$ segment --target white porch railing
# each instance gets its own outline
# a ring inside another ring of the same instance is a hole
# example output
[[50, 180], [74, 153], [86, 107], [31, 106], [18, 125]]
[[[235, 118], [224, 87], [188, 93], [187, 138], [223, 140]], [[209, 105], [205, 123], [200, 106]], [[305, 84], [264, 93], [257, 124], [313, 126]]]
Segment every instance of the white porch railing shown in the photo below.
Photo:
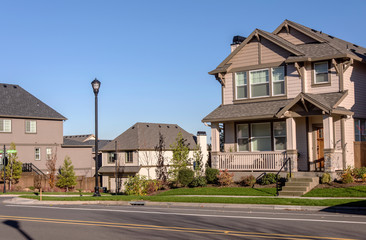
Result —
[[241, 153], [235, 152], [237, 153], [213, 153], [212, 156], [213, 164], [217, 166], [221, 170], [232, 170], [255, 171], [279, 171], [284, 162], [286, 152], [262, 152], [252, 153], [254, 152], [246, 153]]

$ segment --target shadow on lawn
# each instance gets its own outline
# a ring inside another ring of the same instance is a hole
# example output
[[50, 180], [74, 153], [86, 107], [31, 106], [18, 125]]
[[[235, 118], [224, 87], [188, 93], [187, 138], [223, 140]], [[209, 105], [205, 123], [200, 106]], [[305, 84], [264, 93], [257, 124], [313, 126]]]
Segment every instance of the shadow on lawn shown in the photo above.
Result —
[[361, 200], [359, 201], [352, 202], [350, 203], [342, 204], [325, 208], [326, 209], [320, 210], [323, 212], [327, 212], [338, 213], [349, 214], [366, 215], [366, 200]]

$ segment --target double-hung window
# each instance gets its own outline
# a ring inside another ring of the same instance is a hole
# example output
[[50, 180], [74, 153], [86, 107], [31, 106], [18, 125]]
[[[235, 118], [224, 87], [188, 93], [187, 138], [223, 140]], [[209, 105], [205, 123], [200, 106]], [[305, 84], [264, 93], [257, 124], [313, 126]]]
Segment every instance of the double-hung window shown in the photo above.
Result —
[[238, 147], [238, 151], [249, 151], [249, 134], [248, 129], [249, 131], [248, 124], [238, 124], [237, 127], [237, 137]]
[[46, 147], [46, 159], [48, 160], [52, 160], [52, 148], [48, 147], [47, 149]]
[[251, 97], [260, 97], [269, 96], [269, 73], [268, 69], [266, 69], [262, 70], [250, 71], [250, 87]]
[[251, 145], [252, 151], [271, 151], [271, 128], [270, 123], [252, 123], [251, 126], [252, 133], [251, 140], [252, 144]]
[[280, 95], [284, 95], [285, 93], [285, 85], [284, 68], [283, 66], [279, 66], [281, 67], [272, 68], [272, 94], [273, 96]]
[[36, 133], [37, 131], [36, 125], [36, 121], [34, 120], [26, 120], [26, 127], [25, 125], [26, 131], [24, 132], [29, 133]]
[[108, 158], [107, 162], [110, 163], [115, 163], [116, 157], [116, 153], [110, 152], [108, 154]]
[[366, 141], [366, 120], [364, 119], [355, 119], [355, 141]]
[[40, 148], [35, 148], [35, 160], [41, 160], [41, 155]]
[[133, 163], [133, 151], [127, 151], [126, 154], [126, 163]]
[[320, 62], [318, 63], [314, 63], [314, 83], [316, 84], [321, 83], [325, 83], [329, 82], [328, 77], [328, 62]]
[[11, 120], [9, 119], [0, 119], [0, 132], [11, 132]]
[[243, 99], [247, 98], [247, 81], [246, 72], [238, 72], [235, 74], [236, 84], [236, 99]]
[[274, 122], [273, 125], [274, 144], [274, 150], [286, 150], [286, 122]]

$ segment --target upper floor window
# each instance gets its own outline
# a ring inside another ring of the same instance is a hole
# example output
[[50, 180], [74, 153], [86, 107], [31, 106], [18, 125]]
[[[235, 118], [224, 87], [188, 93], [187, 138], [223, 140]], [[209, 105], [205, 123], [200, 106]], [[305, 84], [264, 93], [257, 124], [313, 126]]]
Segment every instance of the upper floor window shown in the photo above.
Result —
[[109, 151], [108, 156], [107, 162], [110, 163], [115, 163], [116, 159], [116, 154], [112, 152], [110, 152]]
[[250, 71], [250, 87], [251, 97], [258, 97], [269, 96], [269, 74], [267, 69], [263, 70], [260, 70]]
[[11, 132], [11, 120], [9, 119], [0, 119], [0, 132]]
[[355, 119], [355, 141], [366, 141], [366, 120], [364, 119]]
[[281, 67], [272, 68], [272, 94], [273, 96], [280, 95], [284, 95], [285, 93], [285, 77], [284, 68], [283, 66], [279, 66]]
[[37, 131], [36, 125], [36, 121], [34, 120], [26, 120], [26, 124], [25, 129], [26, 127], [26, 133], [36, 133]]
[[126, 161], [124, 162], [129, 163], [133, 163], [133, 151], [127, 151], [126, 154]]
[[246, 72], [237, 72], [236, 75], [236, 98], [238, 99], [242, 99], [247, 98], [247, 91], [248, 93], [247, 85], [247, 81]]
[[329, 81], [328, 78], [328, 62], [320, 62], [318, 63], [314, 63], [314, 82], [315, 84], [320, 83], [326, 83]]

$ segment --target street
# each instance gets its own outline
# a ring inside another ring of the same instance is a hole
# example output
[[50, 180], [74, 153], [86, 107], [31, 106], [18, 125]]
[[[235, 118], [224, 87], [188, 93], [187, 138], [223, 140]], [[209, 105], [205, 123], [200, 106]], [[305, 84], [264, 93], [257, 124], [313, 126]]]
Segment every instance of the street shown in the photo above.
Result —
[[219, 209], [211, 208], [161, 206], [114, 206], [92, 205], [57, 205], [51, 206], [13, 205], [4, 203], [2, 197], [0, 207], [0, 227], [1, 239], [50, 239], [54, 240], [63, 239], [365, 239], [366, 229], [366, 215], [356, 214], [304, 211], [273, 210], [236, 208]]

